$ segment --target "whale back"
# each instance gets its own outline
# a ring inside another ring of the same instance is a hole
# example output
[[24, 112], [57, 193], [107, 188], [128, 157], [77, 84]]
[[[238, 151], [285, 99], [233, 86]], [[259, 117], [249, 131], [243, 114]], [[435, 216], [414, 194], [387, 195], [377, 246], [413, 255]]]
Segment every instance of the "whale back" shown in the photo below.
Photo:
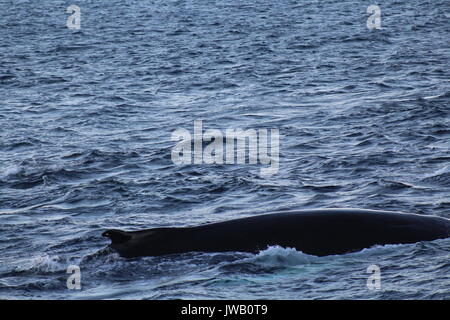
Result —
[[273, 213], [253, 216], [191, 227], [177, 228], [157, 228], [130, 232], [118, 230], [108, 230], [102, 234], [111, 239], [111, 247], [124, 257], [149, 256], [155, 256], [193, 251], [212, 252], [238, 251], [243, 252], [257, 252], [271, 246], [276, 245], [295, 248], [305, 253], [320, 256], [358, 251], [376, 245], [408, 243], [433, 240], [450, 236], [450, 220], [440, 217], [385, 211], [354, 209], [316, 209], [310, 210], [277, 212]]
[[156, 256], [168, 254], [179, 253], [190, 251], [189, 238], [180, 234], [185, 228], [154, 228], [150, 229], [137, 231], [125, 231], [113, 229], [105, 231], [102, 236], [109, 238], [111, 241], [110, 247], [118, 252], [122, 256], [128, 258], [139, 256]]
[[118, 230], [111, 229], [106, 231], [102, 234], [103, 237], [107, 237], [111, 239], [112, 244], [115, 245], [122, 244], [130, 240], [132, 237], [129, 232]]

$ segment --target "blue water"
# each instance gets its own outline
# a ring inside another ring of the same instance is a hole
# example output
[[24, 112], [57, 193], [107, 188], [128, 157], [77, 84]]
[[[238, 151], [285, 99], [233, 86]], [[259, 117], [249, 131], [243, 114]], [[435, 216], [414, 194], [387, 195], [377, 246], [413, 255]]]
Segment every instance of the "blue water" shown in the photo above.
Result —
[[[450, 60], [450, 2], [446, 0], [353, 1], [349, 0], [247, 1], [232, 0], [152, 1], [0, 1], [0, 298], [13, 299], [340, 299], [450, 299], [450, 239], [406, 245], [378, 247], [343, 256], [313, 257], [288, 248], [272, 247], [255, 255], [244, 253], [198, 253], [127, 260], [103, 251], [109, 241], [99, 236], [107, 227], [133, 230], [164, 226], [194, 225], [280, 210], [329, 207], [352, 207], [395, 210], [450, 217]], [[173, 165], [171, 132], [182, 127], [192, 132], [194, 120], [202, 119], [204, 129], [249, 128], [279, 129], [280, 135], [279, 171], [271, 176], [260, 176], [261, 165]], [[66, 8], [72, 3], [81, 7], [81, 30], [68, 30]], [[366, 25], [368, 5], [377, 4], [381, 7], [381, 30], [369, 30]], [[367, 289], [367, 266], [377, 264], [381, 271], [381, 290]], [[67, 290], [68, 265], [78, 265], [81, 270], [81, 290]]]

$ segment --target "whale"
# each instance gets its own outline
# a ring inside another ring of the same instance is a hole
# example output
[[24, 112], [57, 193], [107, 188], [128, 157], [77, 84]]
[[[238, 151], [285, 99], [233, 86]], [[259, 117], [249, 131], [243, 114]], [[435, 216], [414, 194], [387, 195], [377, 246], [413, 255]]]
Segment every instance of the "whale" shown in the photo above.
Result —
[[359, 209], [340, 209], [319, 209], [273, 212], [219, 222], [183, 227], [167, 227], [133, 231], [127, 231], [112, 229], [104, 231], [101, 236], [109, 238], [112, 242], [107, 246], [124, 258], [133, 258], [143, 256], [158, 256], [191, 252], [245, 252], [256, 253], [271, 246], [278, 246], [295, 249], [307, 254], [318, 256], [345, 254], [379, 245], [398, 244], [408, 244], [446, 238], [450, 237], [450, 220], [442, 217], [401, 212]]

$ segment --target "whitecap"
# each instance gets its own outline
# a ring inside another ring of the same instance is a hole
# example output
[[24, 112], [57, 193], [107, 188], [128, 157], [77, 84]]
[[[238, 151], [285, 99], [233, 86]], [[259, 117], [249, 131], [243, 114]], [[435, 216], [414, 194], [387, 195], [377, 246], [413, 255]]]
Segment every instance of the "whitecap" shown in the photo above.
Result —
[[279, 246], [271, 246], [266, 249], [261, 251], [253, 257], [248, 258], [251, 262], [264, 265], [277, 266], [292, 266], [310, 264], [318, 261], [321, 257], [318, 257], [306, 254], [293, 248], [286, 248]]

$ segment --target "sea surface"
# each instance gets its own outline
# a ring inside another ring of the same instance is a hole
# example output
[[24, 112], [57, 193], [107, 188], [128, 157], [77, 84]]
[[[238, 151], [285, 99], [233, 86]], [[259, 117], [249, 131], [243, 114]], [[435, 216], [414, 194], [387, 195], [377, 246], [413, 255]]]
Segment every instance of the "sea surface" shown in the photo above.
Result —
[[[193, 253], [126, 260], [105, 249], [109, 241], [100, 235], [107, 228], [134, 230], [156, 227], [189, 226], [282, 210], [333, 207], [351, 207], [402, 211], [450, 218], [450, 2], [446, 0], [394, 0], [366, 1], [334, 0], [262, 1], [165, 0], [15, 1], [0, 0], [0, 299], [450, 299], [450, 239], [404, 245], [377, 247], [346, 255], [314, 257], [290, 248], [270, 247], [258, 253]], [[267, 177], [260, 174], [264, 164], [174, 164], [171, 155], [176, 142], [170, 136], [177, 129], [193, 130], [194, 120], [203, 120], [203, 129], [279, 129], [279, 171]], [[367, 7], [375, 3], [381, 8], [381, 29], [369, 29]], [[66, 8], [75, 3], [80, 9], [80, 29], [68, 29]], [[79, 266], [81, 274], [81, 290], [67, 288], [69, 265]], [[370, 264], [380, 267], [380, 289], [368, 286]]]

